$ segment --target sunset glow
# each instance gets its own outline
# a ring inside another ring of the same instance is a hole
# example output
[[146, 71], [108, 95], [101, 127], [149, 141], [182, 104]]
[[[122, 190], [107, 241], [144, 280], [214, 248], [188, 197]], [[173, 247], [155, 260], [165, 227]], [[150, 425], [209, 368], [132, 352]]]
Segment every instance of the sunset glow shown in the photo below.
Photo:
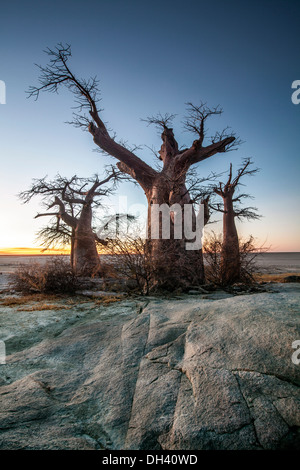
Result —
[[65, 254], [63, 255], [69, 254], [70, 251], [67, 249], [52, 249], [45, 251], [44, 252], [42, 248], [37, 248], [19, 247], [11, 248], [7, 247], [9, 248], [0, 248], [0, 256], [16, 256], [25, 255], [29, 256], [38, 255], [38, 256], [45, 255], [54, 255]]

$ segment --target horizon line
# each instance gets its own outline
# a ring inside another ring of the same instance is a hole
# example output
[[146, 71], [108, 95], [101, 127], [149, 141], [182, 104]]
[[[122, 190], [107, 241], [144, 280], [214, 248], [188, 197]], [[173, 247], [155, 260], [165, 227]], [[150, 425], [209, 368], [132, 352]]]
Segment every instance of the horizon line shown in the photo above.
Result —
[[[49, 249], [45, 250], [43, 248], [31, 247], [0, 247], [0, 256], [40, 256], [63, 255], [70, 255], [70, 248], [53, 249]], [[296, 251], [288, 250], [281, 251], [277, 250], [270, 250], [265, 253], [300, 253], [300, 250]]]

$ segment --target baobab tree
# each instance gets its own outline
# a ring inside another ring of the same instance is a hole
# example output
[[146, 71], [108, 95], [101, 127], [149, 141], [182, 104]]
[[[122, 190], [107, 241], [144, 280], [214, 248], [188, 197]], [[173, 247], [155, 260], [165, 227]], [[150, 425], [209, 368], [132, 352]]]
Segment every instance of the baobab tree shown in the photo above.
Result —
[[[169, 213], [170, 231], [170, 239], [163, 239], [161, 226], [158, 239], [154, 239], [151, 232], [153, 226], [151, 206], [166, 204], [170, 208], [175, 204], [181, 208], [184, 227], [184, 214], [183, 209], [185, 205], [192, 205], [192, 201], [186, 186], [187, 173], [191, 167], [214, 155], [232, 150], [239, 142], [228, 128], [208, 138], [206, 125], [209, 118], [221, 114], [222, 110], [219, 106], [211, 108], [204, 103], [197, 105], [187, 103], [187, 114], [184, 121], [184, 128], [197, 137], [188, 148], [180, 149], [171, 125], [174, 116], [169, 114], [146, 118], [147, 123], [156, 125], [161, 131], [162, 144], [158, 154], [162, 164], [159, 170], [153, 168], [136, 155], [134, 151], [116, 140], [109, 132], [102, 118], [102, 110], [98, 108], [99, 96], [99, 90], [97, 78], [83, 79], [79, 78], [69, 67], [69, 60], [71, 56], [71, 49], [69, 45], [59, 44], [54, 50], [48, 48], [46, 52], [50, 59], [48, 65], [39, 67], [40, 73], [38, 86], [29, 87], [29, 95], [38, 98], [41, 91], [58, 92], [60, 87], [66, 87], [74, 96], [78, 106], [73, 116], [73, 124], [90, 132], [96, 145], [104, 152], [118, 160], [117, 165], [120, 171], [132, 177], [141, 187], [144, 191], [148, 202], [148, 234], [147, 249], [156, 273], [154, 283], [159, 286], [168, 286], [172, 289], [177, 286], [196, 285], [204, 282], [203, 258], [201, 249], [186, 251], [187, 238], [183, 234], [181, 239], [174, 239], [174, 219], [171, 209]], [[196, 225], [196, 215], [192, 206], [192, 232]], [[189, 267], [188, 271], [183, 274], [183, 267]]]
[[235, 221], [236, 218], [241, 219], [245, 218], [249, 220], [257, 219], [260, 217], [257, 213], [257, 208], [253, 207], [242, 207], [238, 204], [245, 198], [250, 197], [249, 194], [241, 193], [236, 195], [236, 191], [241, 182], [241, 178], [245, 176], [252, 176], [260, 170], [257, 168], [251, 169], [252, 161], [247, 158], [237, 172], [237, 176], [233, 177], [232, 170], [232, 164], [230, 164], [229, 174], [226, 183], [219, 182], [219, 185], [213, 188], [215, 194], [222, 198], [222, 203], [212, 204], [211, 202], [210, 207], [215, 210], [223, 213], [223, 237], [221, 250], [220, 267], [220, 274], [222, 285], [228, 285], [241, 280], [241, 265], [239, 239]]
[[[42, 213], [38, 213], [34, 218], [45, 217], [52, 217], [52, 223], [40, 231], [40, 235], [46, 240], [46, 247], [57, 240], [61, 240], [65, 242], [69, 239], [71, 248], [70, 260], [73, 268], [76, 274], [85, 275], [96, 275], [101, 270], [100, 261], [96, 243], [105, 244], [105, 240], [99, 239], [96, 232], [93, 228], [93, 208], [102, 204], [102, 199], [112, 193], [120, 176], [119, 173], [112, 170], [104, 179], [100, 180], [97, 174], [91, 178], [81, 178], [74, 176], [71, 178], [66, 178], [59, 175], [52, 181], [48, 181], [44, 178], [34, 180], [30, 189], [20, 193], [20, 197], [26, 204], [35, 196], [42, 196], [46, 211]], [[108, 182], [113, 183], [108, 186]], [[57, 210], [52, 211], [53, 207]]]

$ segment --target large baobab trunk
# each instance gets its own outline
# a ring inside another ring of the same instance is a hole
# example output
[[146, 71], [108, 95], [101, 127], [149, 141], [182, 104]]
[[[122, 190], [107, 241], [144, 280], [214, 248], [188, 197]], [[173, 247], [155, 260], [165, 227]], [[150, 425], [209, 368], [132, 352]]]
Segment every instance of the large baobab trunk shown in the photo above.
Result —
[[75, 228], [72, 228], [71, 231], [70, 249], [70, 263], [73, 270], [74, 268], [74, 264], [75, 262], [74, 257], [74, 253], [75, 235]]
[[240, 261], [239, 240], [235, 223], [235, 215], [233, 207], [232, 194], [230, 191], [224, 198], [223, 230], [223, 239], [221, 255], [221, 273], [222, 283], [225, 285], [229, 285], [240, 280]]
[[[70, 227], [72, 231], [71, 242], [71, 248], [70, 259], [72, 268], [77, 275], [93, 276], [99, 273], [101, 267], [99, 255], [97, 251], [95, 235], [92, 228], [92, 203], [94, 194], [90, 189], [84, 199], [71, 199], [63, 195], [64, 201], [71, 203], [79, 203], [82, 207], [80, 214], [77, 217], [67, 214], [64, 202], [56, 196], [52, 206], [56, 205], [59, 206], [59, 212], [55, 215]], [[90, 195], [90, 201], [88, 198]]]
[[73, 254], [73, 269], [78, 274], [92, 276], [100, 272], [100, 260], [96, 245], [95, 235], [92, 229], [92, 210], [90, 205], [88, 205], [83, 207], [81, 214], [76, 226], [75, 231]]
[[[59, 212], [55, 215], [71, 228], [71, 247], [70, 260], [72, 268], [77, 275], [93, 276], [99, 273], [101, 267], [99, 255], [97, 251], [96, 240], [92, 227], [92, 211], [91, 202], [81, 201], [82, 208], [79, 216], [75, 217], [67, 214], [64, 202], [55, 196], [55, 200], [52, 206], [57, 205], [59, 206]], [[72, 201], [69, 198], [68, 201]]]
[[[191, 229], [194, 233], [196, 226], [195, 222], [196, 218], [192, 204], [184, 182], [184, 175], [181, 182], [177, 180], [169, 167], [169, 171], [163, 172], [156, 177], [151, 187], [146, 193], [148, 204], [148, 226], [147, 255], [150, 257], [153, 271], [152, 282], [152, 289], [157, 287], [172, 290], [179, 288], [184, 289], [204, 283], [204, 269], [202, 251], [201, 249], [187, 250], [187, 243], [191, 243], [191, 239], [186, 239], [184, 231], [185, 223], [185, 216], [184, 205], [190, 205], [192, 216], [192, 224]], [[175, 218], [174, 212], [170, 211], [166, 213], [163, 220], [163, 215], [161, 212], [158, 219], [156, 214], [156, 220], [153, 220], [153, 213], [152, 209], [154, 204], [161, 207], [172, 208], [177, 206], [181, 220], [182, 237], [177, 240], [174, 226]], [[163, 222], [168, 229], [170, 225], [169, 238], [163, 238]], [[153, 228], [159, 223], [158, 231], [159, 238], [153, 238]]]

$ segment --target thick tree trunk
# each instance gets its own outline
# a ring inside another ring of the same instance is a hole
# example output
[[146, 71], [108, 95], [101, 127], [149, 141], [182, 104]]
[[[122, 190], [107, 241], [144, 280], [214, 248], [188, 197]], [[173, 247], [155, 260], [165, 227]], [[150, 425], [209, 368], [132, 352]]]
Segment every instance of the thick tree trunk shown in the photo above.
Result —
[[235, 216], [233, 208], [232, 195], [228, 194], [224, 199], [223, 231], [223, 241], [221, 255], [221, 271], [222, 283], [225, 285], [229, 285], [240, 280], [240, 262], [239, 241], [235, 223]]
[[74, 250], [75, 234], [75, 228], [72, 227], [71, 238], [71, 243], [70, 260], [71, 267], [74, 271]]
[[[202, 249], [191, 250], [187, 250], [186, 243], [192, 241], [186, 239], [184, 233], [184, 221], [185, 215], [183, 210], [184, 204], [191, 204], [191, 209], [193, 221], [193, 225], [190, 229], [195, 230], [195, 222], [196, 218], [192, 204], [184, 182], [177, 182], [175, 192], [174, 189], [174, 178], [162, 172], [155, 180], [150, 190], [146, 192], [148, 203], [148, 237], [146, 254], [150, 257], [153, 270], [152, 283], [152, 290], [163, 288], [173, 291], [179, 288], [185, 290], [193, 286], [197, 286], [204, 283], [204, 270]], [[172, 211], [169, 217], [170, 229], [170, 239], [164, 239], [162, 232], [162, 216], [160, 215], [158, 231], [159, 239], [153, 239], [153, 229], [158, 220], [154, 221], [151, 209], [154, 204], [160, 205], [165, 204], [169, 207], [177, 203], [181, 208], [182, 225], [182, 236], [179, 240], [174, 237], [174, 215]]]
[[96, 245], [95, 236], [92, 229], [92, 211], [91, 206], [87, 203], [83, 208], [75, 230], [73, 265], [74, 269], [77, 274], [89, 276], [93, 276], [99, 273], [101, 267], [99, 254], [98, 254]]

